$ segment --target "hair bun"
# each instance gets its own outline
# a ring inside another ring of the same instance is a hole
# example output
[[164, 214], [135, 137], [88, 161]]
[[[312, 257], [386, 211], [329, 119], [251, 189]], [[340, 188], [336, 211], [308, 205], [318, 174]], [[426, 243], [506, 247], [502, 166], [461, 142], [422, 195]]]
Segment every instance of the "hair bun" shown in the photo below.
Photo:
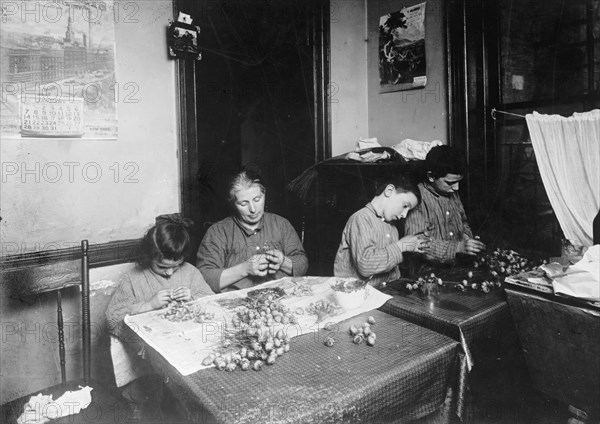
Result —
[[182, 226], [186, 228], [193, 226], [193, 221], [187, 218], [185, 218], [179, 213], [174, 213], [172, 214], [166, 214], [158, 216], [155, 221], [156, 225], [162, 224], [166, 224], [170, 223]]

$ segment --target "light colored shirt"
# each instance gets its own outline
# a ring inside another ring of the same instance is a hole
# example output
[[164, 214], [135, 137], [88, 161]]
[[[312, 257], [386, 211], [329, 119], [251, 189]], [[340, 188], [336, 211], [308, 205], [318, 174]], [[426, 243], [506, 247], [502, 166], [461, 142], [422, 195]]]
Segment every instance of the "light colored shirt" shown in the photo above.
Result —
[[449, 196], [443, 196], [436, 193], [434, 188], [428, 184], [420, 183], [419, 187], [422, 199], [419, 205], [410, 211], [404, 223], [405, 235], [412, 235], [421, 233], [427, 230], [428, 225], [432, 225], [433, 229], [429, 233], [432, 240], [430, 247], [424, 255], [424, 258], [430, 261], [442, 263], [448, 263], [453, 262], [458, 251], [460, 242], [465, 239], [472, 238], [472, 232], [468, 224], [466, 214], [459, 196], [456, 192]]
[[138, 266], [122, 275], [120, 283], [112, 297], [106, 312], [107, 325], [110, 333], [118, 337], [125, 335], [123, 318], [127, 315], [133, 315], [139, 313], [142, 304], [150, 300], [157, 292], [167, 289], [176, 289], [180, 287], [190, 287], [193, 300], [208, 295], [213, 295], [214, 293], [207, 284], [199, 271], [191, 264], [185, 262], [168, 278], [164, 277], [155, 273], [149, 268], [143, 269]]
[[363, 280], [370, 280], [370, 284], [377, 286], [383, 281], [392, 281], [400, 277], [398, 265], [403, 259], [402, 251], [398, 244], [399, 236], [397, 228], [377, 215], [373, 206], [369, 203], [350, 217], [347, 222], [342, 234], [342, 238], [336, 256], [334, 266], [334, 275], [340, 277], [354, 277]]
[[[197, 253], [197, 266], [212, 289], [216, 292], [220, 292], [220, 280], [222, 272], [226, 269], [244, 262], [251, 257], [273, 248], [280, 250], [292, 263], [292, 276], [304, 276], [308, 268], [308, 260], [300, 239], [290, 222], [286, 219], [276, 214], [265, 212], [263, 217], [256, 230], [251, 230], [244, 226], [234, 217], [229, 217], [212, 225], [205, 235]], [[281, 270], [277, 270], [275, 274], [268, 274], [264, 277], [256, 276], [249, 276], [238, 281], [230, 287], [240, 289], [246, 288], [272, 280], [282, 278], [287, 275]]]

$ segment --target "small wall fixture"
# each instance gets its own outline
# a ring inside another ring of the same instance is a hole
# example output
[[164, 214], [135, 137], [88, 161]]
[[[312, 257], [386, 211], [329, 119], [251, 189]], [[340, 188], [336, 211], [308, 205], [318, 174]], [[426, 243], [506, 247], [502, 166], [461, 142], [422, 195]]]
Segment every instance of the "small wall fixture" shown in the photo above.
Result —
[[188, 59], [201, 60], [202, 54], [198, 46], [198, 38], [200, 34], [200, 26], [194, 25], [191, 16], [180, 12], [177, 21], [170, 22], [167, 32], [167, 38], [168, 52], [170, 57]]

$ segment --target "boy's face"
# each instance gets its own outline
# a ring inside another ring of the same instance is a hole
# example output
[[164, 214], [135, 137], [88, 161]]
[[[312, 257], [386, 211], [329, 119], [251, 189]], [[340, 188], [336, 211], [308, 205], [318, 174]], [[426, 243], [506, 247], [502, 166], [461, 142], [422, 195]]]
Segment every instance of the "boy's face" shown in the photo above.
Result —
[[434, 188], [437, 193], [444, 196], [449, 196], [453, 193], [459, 191], [459, 182], [463, 179], [463, 175], [453, 174], [447, 174], [446, 176], [435, 179], [433, 181], [431, 184]]
[[382, 211], [383, 217], [386, 222], [390, 222], [406, 218], [409, 211], [417, 205], [418, 201], [416, 195], [410, 192], [405, 192], [399, 193], [392, 185], [385, 189], [385, 200]]

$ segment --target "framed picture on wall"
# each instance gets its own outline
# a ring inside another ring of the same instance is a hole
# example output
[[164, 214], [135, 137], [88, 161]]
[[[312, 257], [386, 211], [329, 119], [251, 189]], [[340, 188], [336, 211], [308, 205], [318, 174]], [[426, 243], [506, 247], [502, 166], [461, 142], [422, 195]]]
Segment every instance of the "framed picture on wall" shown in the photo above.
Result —
[[198, 60], [202, 59], [202, 55], [198, 45], [198, 39], [200, 31], [200, 27], [192, 24], [191, 16], [181, 13], [178, 20], [169, 25], [167, 38], [169, 55], [172, 57], [183, 58], [190, 58]]
[[381, 93], [421, 88], [425, 87], [427, 81], [426, 72], [425, 37], [425, 9], [426, 3], [422, 3], [403, 8], [399, 11], [394, 12], [381, 16], [379, 26], [379, 63], [380, 89]]

